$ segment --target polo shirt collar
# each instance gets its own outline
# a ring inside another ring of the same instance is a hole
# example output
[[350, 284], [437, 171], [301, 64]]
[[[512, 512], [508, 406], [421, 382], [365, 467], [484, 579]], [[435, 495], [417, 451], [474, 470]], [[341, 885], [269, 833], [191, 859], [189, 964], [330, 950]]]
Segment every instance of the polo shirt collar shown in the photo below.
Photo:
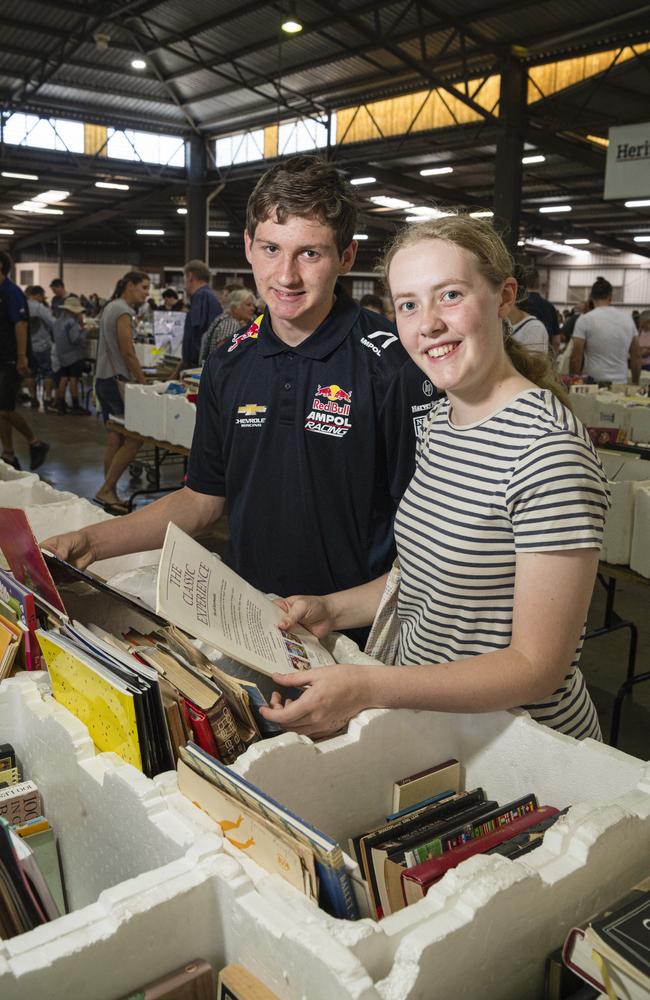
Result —
[[360, 308], [338, 283], [335, 287], [336, 300], [329, 314], [314, 332], [304, 341], [295, 348], [278, 339], [272, 328], [268, 307], [265, 310], [258, 338], [258, 351], [266, 357], [290, 351], [313, 360], [322, 360], [330, 354], [345, 340], [360, 314]]

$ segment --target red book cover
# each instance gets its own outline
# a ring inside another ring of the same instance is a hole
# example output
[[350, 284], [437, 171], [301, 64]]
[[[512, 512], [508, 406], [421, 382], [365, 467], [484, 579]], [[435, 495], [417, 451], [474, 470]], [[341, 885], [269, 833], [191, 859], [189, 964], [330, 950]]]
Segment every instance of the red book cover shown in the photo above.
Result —
[[401, 876], [403, 894], [404, 892], [404, 883], [408, 881], [416, 883], [423, 888], [422, 896], [449, 870], [468, 858], [488, 851], [492, 848], [555, 815], [560, 811], [556, 807], [543, 806], [514, 820], [491, 833], [469, 841], [447, 851], [441, 855], [404, 870]]
[[193, 734], [195, 742], [205, 751], [216, 759], [221, 760], [214, 734], [206, 713], [199, 708], [186, 698], [181, 698], [179, 703], [188, 727]]
[[9, 508], [0, 509], [0, 547], [16, 579], [65, 615], [66, 610], [43, 557], [24, 510]]

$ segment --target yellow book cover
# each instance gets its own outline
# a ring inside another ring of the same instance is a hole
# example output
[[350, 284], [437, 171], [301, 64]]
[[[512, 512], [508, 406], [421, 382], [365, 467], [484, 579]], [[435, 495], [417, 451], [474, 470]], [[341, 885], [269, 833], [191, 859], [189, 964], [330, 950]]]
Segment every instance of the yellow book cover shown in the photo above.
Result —
[[114, 684], [92, 666], [92, 660], [80, 650], [73, 652], [62, 643], [58, 634], [38, 629], [36, 633], [41, 650], [46, 661], [54, 698], [87, 726], [90, 735], [98, 750], [114, 752], [142, 772], [142, 763], [133, 694], [122, 689], [117, 678]]

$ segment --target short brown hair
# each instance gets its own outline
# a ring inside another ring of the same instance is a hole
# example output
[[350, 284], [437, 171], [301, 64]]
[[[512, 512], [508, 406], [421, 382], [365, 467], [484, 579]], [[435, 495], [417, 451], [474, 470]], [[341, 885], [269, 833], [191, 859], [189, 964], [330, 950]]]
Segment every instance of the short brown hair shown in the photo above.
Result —
[[185, 275], [192, 274], [195, 279], [199, 281], [210, 282], [210, 271], [208, 265], [203, 261], [197, 259], [195, 260], [191, 260], [185, 264], [183, 270]]
[[[509, 277], [514, 276], [514, 262], [503, 241], [491, 224], [481, 219], [475, 219], [467, 214], [458, 213], [440, 218], [412, 224], [399, 232], [387, 249], [383, 258], [382, 267], [385, 283], [388, 288], [388, 272], [395, 254], [400, 250], [426, 240], [439, 240], [458, 247], [472, 254], [476, 261], [479, 272], [492, 287], [497, 288]], [[510, 321], [506, 320], [504, 326], [505, 350], [514, 368], [525, 378], [544, 389], [548, 389], [565, 404], [569, 406], [568, 394], [558, 381], [553, 370], [550, 358], [543, 354], [530, 352], [512, 338]]]
[[316, 156], [310, 155], [298, 155], [283, 161], [270, 169], [260, 178], [248, 201], [246, 217], [246, 227], [250, 240], [254, 238], [257, 224], [264, 221], [274, 214], [280, 224], [284, 224], [288, 217], [315, 218], [334, 231], [338, 250], [341, 255], [352, 241], [356, 227], [358, 211], [357, 197], [353, 187], [332, 164]]

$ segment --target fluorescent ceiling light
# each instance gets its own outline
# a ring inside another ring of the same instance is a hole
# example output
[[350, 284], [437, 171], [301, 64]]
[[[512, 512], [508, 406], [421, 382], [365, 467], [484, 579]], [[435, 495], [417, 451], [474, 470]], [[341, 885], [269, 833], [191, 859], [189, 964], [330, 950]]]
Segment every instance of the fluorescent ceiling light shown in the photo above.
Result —
[[133, 69], [140, 70], [145, 70], [147, 63], [142, 59], [136, 58], [131, 61], [131, 65]]
[[409, 210], [411, 215], [424, 218], [425, 219], [435, 219], [449, 216], [457, 214], [451, 211], [446, 211], [430, 206], [414, 206]]
[[176, 209], [178, 215], [187, 215], [189, 210], [185, 207], [180, 207]]
[[442, 167], [426, 168], [419, 171], [421, 176], [429, 176], [438, 175], [449, 174], [453, 172], [453, 167], [449, 166], [440, 166]]
[[650, 207], [650, 199], [642, 199], [640, 200], [635, 200], [627, 201], [624, 203], [627, 208]]
[[564, 243], [568, 245], [586, 245], [590, 243], [590, 240], [586, 238], [569, 238], [565, 239]]
[[114, 182], [97, 181], [95, 183], [95, 187], [100, 188], [120, 190], [129, 190], [130, 186], [126, 184]]
[[543, 214], [548, 214], [562, 212], [568, 212], [572, 211], [572, 206], [568, 205], [556, 205], [554, 206], [543, 206], [539, 208], [539, 212]]
[[0, 235], [14, 235], [14, 229], [0, 228]]
[[489, 210], [484, 211], [478, 211], [470, 213], [470, 217], [475, 218], [491, 218], [494, 216], [494, 212]]
[[136, 235], [165, 235], [165, 231], [161, 229], [136, 229]]
[[529, 245], [539, 247], [559, 254], [577, 257], [586, 257], [591, 256], [590, 252], [570, 246], [549, 240], [531, 237], [525, 241]]
[[2, 177], [9, 178], [17, 179], [32, 180], [36, 181], [39, 179], [38, 175], [20, 173], [16, 172], [6, 171], [2, 171]]
[[63, 211], [60, 209], [49, 208], [45, 203], [33, 200], [35, 201], [25, 201], [13, 206], [13, 210], [19, 212], [24, 212], [41, 214], [64, 215]]
[[588, 141], [607, 147], [609, 146], [609, 139], [604, 138], [597, 136], [589, 134], [586, 137]]
[[534, 155], [529, 155], [523, 156], [521, 162], [525, 165], [545, 162], [546, 158], [543, 154], [536, 154]]
[[51, 204], [63, 201], [70, 195], [70, 191], [58, 190], [49, 190], [35, 196], [32, 200], [46, 204]]
[[413, 207], [413, 203], [406, 200], [388, 196], [372, 196], [370, 199], [373, 203], [381, 207], [392, 209], [409, 209]]
[[366, 234], [357, 233], [353, 235], [353, 239], [359, 241], [367, 240], [369, 238], [367, 234]]
[[634, 237], [634, 241], [638, 243], [646, 242], [650, 242], [650, 235], [642, 235]]
[[367, 176], [363, 177], [353, 178], [350, 181], [351, 184], [356, 186], [376, 183], [376, 178], [372, 176]]
[[223, 238], [228, 238], [230, 235], [230, 231], [214, 230], [210, 230], [206, 233], [208, 237]]

